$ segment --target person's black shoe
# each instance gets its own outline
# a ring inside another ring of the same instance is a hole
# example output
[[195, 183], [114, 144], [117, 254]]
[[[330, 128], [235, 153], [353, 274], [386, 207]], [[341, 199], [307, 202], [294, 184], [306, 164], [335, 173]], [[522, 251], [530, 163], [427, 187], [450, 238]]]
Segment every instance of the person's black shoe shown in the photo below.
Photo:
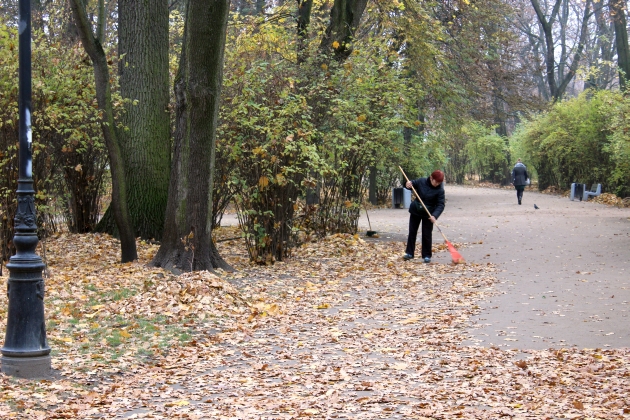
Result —
[[519, 205], [521, 205], [521, 199], [519, 199], [518, 202]]
[[414, 258], [414, 256], [409, 254], [405, 253], [403, 257], [404, 260], [409, 260]]

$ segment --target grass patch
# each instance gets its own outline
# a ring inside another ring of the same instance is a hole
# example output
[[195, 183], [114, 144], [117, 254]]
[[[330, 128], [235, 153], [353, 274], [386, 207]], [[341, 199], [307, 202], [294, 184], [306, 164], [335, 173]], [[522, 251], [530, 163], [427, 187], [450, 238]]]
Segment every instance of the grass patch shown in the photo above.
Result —
[[111, 297], [112, 301], [116, 302], [123, 299], [127, 299], [136, 295], [137, 291], [126, 288], [125, 288], [118, 290], [114, 291]]
[[107, 336], [106, 339], [107, 342], [110, 347], [117, 347], [121, 345], [124, 340], [122, 336], [121, 335], [121, 331], [119, 330], [113, 330], [111, 334], [112, 335]]

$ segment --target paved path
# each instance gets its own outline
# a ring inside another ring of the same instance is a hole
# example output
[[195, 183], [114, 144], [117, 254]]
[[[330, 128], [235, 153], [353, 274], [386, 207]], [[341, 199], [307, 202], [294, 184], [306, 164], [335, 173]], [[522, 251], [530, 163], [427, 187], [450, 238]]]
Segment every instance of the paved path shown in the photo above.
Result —
[[[613, 347], [630, 347], [630, 209], [620, 209], [588, 202], [572, 202], [567, 198], [526, 191], [522, 205], [518, 206], [514, 190], [447, 186], [447, 207], [439, 221], [449, 241], [471, 243], [460, 251], [468, 262], [481, 263], [491, 262], [499, 265], [499, 294], [486, 303], [481, 315], [475, 319], [479, 328], [471, 331], [473, 338], [463, 344], [529, 349], [539, 349], [576, 346], [580, 348]], [[378, 231], [382, 240], [406, 241], [408, 217], [407, 209], [376, 209], [368, 211], [372, 229]], [[433, 260], [440, 263], [449, 263], [449, 253], [438, 253]], [[362, 233], [369, 228], [364, 213], [359, 224]], [[434, 231], [434, 243], [444, 242], [438, 232]], [[541, 208], [535, 211], [534, 202]], [[404, 243], [399, 251], [404, 254]], [[408, 263], [419, 264], [419, 259]]]
[[[528, 349], [540, 349], [575, 346], [581, 348], [630, 347], [630, 208], [621, 209], [589, 202], [571, 201], [567, 198], [526, 191], [522, 205], [518, 206], [514, 190], [462, 187], [449, 184], [446, 188], [447, 202], [446, 209], [439, 221], [450, 242], [467, 243], [460, 251], [468, 262], [482, 264], [489, 262], [499, 265], [499, 294], [486, 303], [480, 316], [473, 319], [479, 327], [470, 331], [472, 339], [462, 344]], [[369, 211], [371, 229], [379, 232], [380, 240], [399, 241], [401, 258], [407, 237], [408, 213], [407, 209], [375, 209]], [[435, 263], [451, 263], [450, 254], [444, 252], [433, 255]], [[359, 222], [359, 230], [364, 233], [370, 228], [364, 212]], [[238, 223], [233, 215], [225, 215], [223, 225]], [[444, 241], [435, 229], [433, 239], [436, 244]], [[401, 259], [401, 264], [421, 264], [419, 259], [404, 263]], [[534, 202], [541, 208], [535, 211]]]

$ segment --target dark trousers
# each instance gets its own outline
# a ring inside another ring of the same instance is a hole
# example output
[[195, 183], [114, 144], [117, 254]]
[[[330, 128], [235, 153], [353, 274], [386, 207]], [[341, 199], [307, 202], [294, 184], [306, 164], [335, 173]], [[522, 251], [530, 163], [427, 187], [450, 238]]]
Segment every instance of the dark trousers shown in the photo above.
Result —
[[519, 202], [521, 201], [523, 196], [523, 192], [525, 188], [525, 186], [515, 186], [517, 197], [517, 198]]
[[431, 258], [432, 254], [431, 252], [433, 224], [428, 217], [421, 217], [410, 213], [408, 240], [407, 242], [406, 253], [414, 257], [418, 229], [421, 223], [422, 225], [422, 247], [421, 252], [422, 258], [428, 257]]

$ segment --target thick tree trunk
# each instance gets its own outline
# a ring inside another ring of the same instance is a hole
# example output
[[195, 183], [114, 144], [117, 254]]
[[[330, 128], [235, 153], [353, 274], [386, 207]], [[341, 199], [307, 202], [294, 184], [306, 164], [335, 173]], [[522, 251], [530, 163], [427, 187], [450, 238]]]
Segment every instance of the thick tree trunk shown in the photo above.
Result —
[[612, 19], [613, 19], [615, 32], [615, 41], [617, 52], [619, 72], [619, 82], [621, 91], [625, 91], [627, 86], [627, 81], [630, 80], [630, 52], [628, 42], [628, 36], [626, 20], [626, 5], [624, 0], [611, 0], [609, 6]]
[[[170, 119], [168, 110], [169, 96], [168, 41], [168, 0], [160, 0], [147, 5], [130, 0], [119, 0], [119, 69], [121, 96], [128, 100], [121, 120], [126, 129], [118, 132], [124, 162], [130, 212], [136, 237], [161, 240], [168, 195], [170, 164]], [[111, 221], [111, 214], [106, 213], [97, 229], [113, 234], [117, 234]]]
[[80, 0], [70, 0], [71, 6], [83, 46], [93, 62], [97, 99], [98, 105], [103, 114], [101, 125], [110, 161], [110, 167], [112, 182], [112, 211], [120, 234], [121, 246], [121, 262], [128, 262], [137, 259], [137, 253], [134, 233], [129, 214], [124, 173], [124, 165], [117, 135], [112, 104], [109, 77], [109, 71], [106, 56], [100, 43], [94, 36], [84, 8]]
[[352, 53], [351, 45], [354, 35], [367, 4], [368, 0], [335, 0], [331, 12], [331, 19], [329, 24], [322, 39], [320, 47], [323, 51], [327, 52], [333, 50], [335, 59], [339, 61], [343, 61]]
[[175, 142], [164, 233], [161, 246], [152, 264], [177, 272], [186, 271], [211, 270], [217, 268], [232, 269], [220, 256], [211, 238], [212, 213], [212, 194], [215, 139], [221, 85], [229, 0], [206, 1], [202, 0], [190, 0], [187, 7], [183, 46], [175, 88], [177, 104]]

